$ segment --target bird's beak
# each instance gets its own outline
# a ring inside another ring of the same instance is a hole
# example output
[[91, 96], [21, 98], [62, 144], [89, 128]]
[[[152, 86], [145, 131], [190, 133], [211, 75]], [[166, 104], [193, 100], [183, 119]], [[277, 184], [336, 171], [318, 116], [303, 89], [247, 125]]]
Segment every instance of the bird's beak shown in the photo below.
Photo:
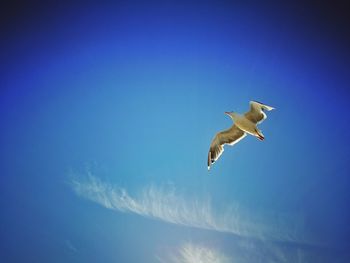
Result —
[[230, 116], [230, 112], [225, 112], [226, 115]]

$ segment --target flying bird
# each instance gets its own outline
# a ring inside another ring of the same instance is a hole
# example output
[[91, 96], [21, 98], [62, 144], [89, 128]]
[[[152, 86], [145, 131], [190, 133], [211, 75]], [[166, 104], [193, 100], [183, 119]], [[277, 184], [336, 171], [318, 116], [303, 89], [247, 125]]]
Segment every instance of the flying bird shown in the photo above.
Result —
[[247, 133], [258, 138], [260, 141], [264, 140], [264, 136], [257, 126], [259, 124], [267, 117], [264, 110], [270, 111], [275, 108], [256, 101], [250, 101], [250, 110], [243, 115], [233, 112], [224, 112], [235, 122], [229, 129], [220, 132], [216, 134], [211, 143], [208, 155], [208, 170], [210, 170], [210, 166], [220, 157], [224, 150], [224, 145], [228, 144], [232, 146], [237, 143], [245, 137]]

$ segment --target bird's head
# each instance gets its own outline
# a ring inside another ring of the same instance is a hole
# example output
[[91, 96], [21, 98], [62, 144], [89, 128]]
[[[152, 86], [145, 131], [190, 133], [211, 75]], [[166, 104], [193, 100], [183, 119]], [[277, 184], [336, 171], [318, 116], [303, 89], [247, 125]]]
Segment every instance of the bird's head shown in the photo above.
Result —
[[235, 120], [237, 116], [237, 113], [236, 113], [232, 111], [230, 112], [225, 112], [225, 114], [229, 116], [230, 118], [231, 116], [231, 119]]

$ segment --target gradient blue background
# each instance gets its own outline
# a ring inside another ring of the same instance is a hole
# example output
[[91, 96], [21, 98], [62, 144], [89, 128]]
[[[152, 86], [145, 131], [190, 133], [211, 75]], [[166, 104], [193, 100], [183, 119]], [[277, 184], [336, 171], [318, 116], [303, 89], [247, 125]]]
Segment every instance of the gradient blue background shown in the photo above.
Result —
[[[319, 245], [309, 248], [316, 252], [315, 262], [348, 262], [350, 258], [349, 165], [350, 157], [349, 138], [349, 43], [347, 25], [341, 0], [337, 6], [303, 4], [204, 2], [161, 1], [140, 3], [132, 2], [104, 3], [36, 4], [20, 3], [4, 10], [5, 17], [2, 22], [0, 94], [0, 233], [0, 262], [154, 262], [159, 244], [175, 245], [184, 240], [211, 242], [227, 248], [237, 239], [229, 235], [177, 226], [129, 214], [113, 212], [76, 196], [68, 184], [70, 171], [84, 172], [87, 166], [102, 179], [136, 192], [149, 184], [170, 184], [190, 195], [211, 196], [215, 205], [234, 201], [252, 211], [270, 211], [303, 215], [307, 231]], [[247, 111], [249, 100], [258, 100], [275, 107], [261, 127], [266, 138], [263, 143], [249, 136], [232, 148], [226, 147], [225, 153], [208, 174], [206, 165], [208, 148], [215, 133], [230, 126], [231, 122], [224, 112], [230, 110], [241, 112]]]

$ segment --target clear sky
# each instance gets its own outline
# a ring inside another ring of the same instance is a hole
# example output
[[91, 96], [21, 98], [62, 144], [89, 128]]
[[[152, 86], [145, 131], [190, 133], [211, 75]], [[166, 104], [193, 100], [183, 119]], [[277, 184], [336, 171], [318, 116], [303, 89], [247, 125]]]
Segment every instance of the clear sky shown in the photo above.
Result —
[[[77, 1], [73, 3], [32, 4], [18, 2], [2, 9], [1, 71], [0, 78], [0, 232], [0, 262], [9, 262], [290, 262], [350, 262], [350, 237], [349, 120], [348, 112], [350, 55], [347, 12], [342, 1], [317, 5], [270, 2], [177, 1], [100, 3]], [[248, 110], [250, 100], [258, 100], [276, 108], [260, 126], [265, 136], [263, 143], [250, 135], [233, 147], [226, 146], [224, 153], [208, 173], [206, 164], [209, 145], [216, 132], [230, 127], [231, 121], [223, 112], [228, 111], [244, 112]]]

